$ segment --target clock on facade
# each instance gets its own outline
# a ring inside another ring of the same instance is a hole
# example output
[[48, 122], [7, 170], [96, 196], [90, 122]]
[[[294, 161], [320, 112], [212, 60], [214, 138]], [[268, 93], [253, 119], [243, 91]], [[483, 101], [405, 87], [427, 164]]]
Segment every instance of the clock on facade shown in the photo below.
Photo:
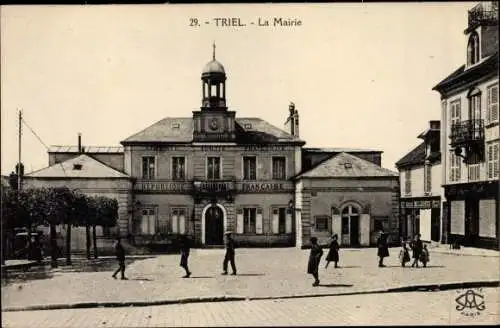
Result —
[[210, 128], [213, 130], [217, 130], [218, 128], [218, 120], [214, 118], [214, 120], [213, 118], [210, 124]]

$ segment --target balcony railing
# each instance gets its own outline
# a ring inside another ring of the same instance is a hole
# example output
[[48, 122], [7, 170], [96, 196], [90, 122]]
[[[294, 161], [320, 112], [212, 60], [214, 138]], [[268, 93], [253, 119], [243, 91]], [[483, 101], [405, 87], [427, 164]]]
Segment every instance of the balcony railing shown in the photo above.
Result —
[[493, 1], [486, 4], [479, 4], [468, 11], [468, 24], [470, 30], [484, 23], [488, 24], [498, 22], [498, 4]]
[[480, 142], [484, 141], [484, 123], [482, 119], [477, 119], [473, 120], [469, 120], [463, 121], [456, 123], [451, 126], [451, 133], [450, 137], [452, 146], [461, 146], [473, 143]]

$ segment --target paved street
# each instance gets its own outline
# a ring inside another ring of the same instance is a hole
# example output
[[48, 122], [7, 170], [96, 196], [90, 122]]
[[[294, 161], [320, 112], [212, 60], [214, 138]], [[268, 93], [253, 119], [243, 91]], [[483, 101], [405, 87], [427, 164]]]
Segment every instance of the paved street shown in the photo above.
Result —
[[40, 305], [85, 303], [90, 302], [141, 302], [177, 300], [189, 298], [235, 296], [250, 298], [288, 296], [338, 294], [377, 290], [415, 285], [457, 282], [488, 281], [498, 280], [499, 257], [460, 256], [436, 253], [431, 255], [431, 262], [427, 268], [401, 268], [396, 257], [399, 249], [390, 249], [391, 255], [386, 261], [387, 267], [382, 269], [377, 266], [376, 249], [345, 249], [341, 251], [341, 267], [336, 269], [331, 266], [325, 271], [323, 261], [320, 270], [321, 286], [312, 288], [313, 278], [305, 273], [309, 251], [293, 249], [238, 249], [236, 256], [238, 276], [220, 276], [223, 254], [223, 250], [217, 249], [192, 250], [190, 264], [193, 274], [192, 278], [182, 280], [183, 271], [179, 266], [179, 255], [166, 255], [145, 259], [138, 259], [127, 268], [127, 275], [130, 280], [113, 280], [110, 272], [51, 272], [48, 278], [10, 284], [2, 288], [2, 309]]
[[334, 296], [280, 300], [243, 301], [166, 305], [160, 306], [54, 310], [22, 312], [4, 312], [2, 322], [4, 327], [135, 327], [214, 326], [253, 326], [348, 325], [456, 325], [497, 324], [500, 319], [500, 288], [485, 288], [479, 291], [483, 295], [486, 308], [474, 317], [464, 315], [456, 309], [456, 297], [463, 294], [465, 290], [438, 292], [393, 293], [373, 295]]

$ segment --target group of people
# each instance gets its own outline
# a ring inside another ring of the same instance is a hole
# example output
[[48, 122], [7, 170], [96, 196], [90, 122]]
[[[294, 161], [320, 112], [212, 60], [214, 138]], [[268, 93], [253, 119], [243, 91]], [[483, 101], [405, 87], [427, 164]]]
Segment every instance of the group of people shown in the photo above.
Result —
[[402, 248], [400, 252], [399, 257], [402, 267], [406, 266], [406, 263], [410, 262], [409, 248], [411, 248], [413, 254], [413, 260], [412, 267], [419, 267], [419, 261], [422, 262], [423, 266], [426, 267], [428, 262], [430, 261], [430, 257], [427, 245], [422, 242], [420, 234], [416, 234], [413, 241], [402, 241]]
[[[410, 261], [409, 251], [408, 246], [413, 250], [413, 260], [412, 267], [417, 267], [420, 260], [425, 268], [429, 260], [429, 253], [427, 247], [420, 238], [420, 234], [417, 234], [411, 243], [403, 241], [399, 257], [402, 266], [404, 267], [406, 263]], [[307, 273], [312, 275], [314, 278], [313, 286], [319, 286], [320, 282], [319, 277], [319, 265], [323, 254], [323, 250], [316, 237], [310, 237], [311, 247], [307, 269]], [[232, 276], [237, 274], [235, 262], [235, 252], [236, 244], [230, 231], [226, 232], [225, 249], [226, 250], [222, 266], [222, 275], [228, 275], [228, 264], [231, 264]], [[188, 261], [191, 245], [191, 241], [187, 236], [183, 235], [180, 241], [180, 254], [181, 256], [180, 265], [185, 271], [183, 278], [189, 278], [192, 273], [189, 269]], [[338, 240], [338, 235], [334, 233], [329, 243], [329, 251], [325, 259], [326, 261], [325, 269], [329, 267], [330, 262], [334, 262], [334, 267], [338, 268], [340, 246]], [[121, 279], [126, 280], [125, 273], [125, 251], [121, 242], [121, 238], [118, 236], [115, 248], [116, 254], [119, 264], [119, 266], [112, 276], [115, 280], [117, 275], [121, 271]], [[387, 239], [388, 235], [382, 231], [377, 239], [379, 263], [378, 267], [386, 267], [383, 263], [384, 258], [389, 256], [388, 244]]]
[[[223, 262], [223, 270], [222, 275], [228, 275], [228, 264], [231, 264], [232, 275], [236, 275], [237, 271], [235, 263], [235, 252], [236, 244], [232, 236], [231, 232], [228, 231], [224, 234], [226, 235], [225, 248], [226, 250]], [[180, 254], [181, 256], [180, 265], [185, 271], [183, 278], [189, 278], [192, 273], [189, 269], [188, 261], [190, 253], [191, 243], [190, 239], [186, 235], [182, 235], [180, 241]], [[125, 276], [125, 251], [123, 246], [121, 243], [121, 237], [117, 237], [115, 247], [115, 251], [119, 266], [112, 276], [115, 279], [117, 279], [117, 274], [121, 272], [121, 280], [128, 280]]]
[[[404, 267], [406, 263], [410, 261], [408, 246], [413, 250], [413, 260], [412, 267], [419, 267], [419, 260], [425, 268], [430, 260], [429, 252], [427, 248], [427, 245], [422, 242], [420, 234], [416, 234], [412, 242], [403, 241], [402, 245], [402, 249], [399, 256], [402, 266]], [[312, 286], [318, 286], [320, 282], [319, 277], [319, 265], [323, 253], [323, 249], [318, 243], [316, 237], [310, 237], [311, 247], [308, 265], [307, 273], [312, 275], [315, 280]], [[385, 257], [389, 257], [388, 235], [383, 231], [381, 231], [377, 239], [377, 254], [379, 258], [378, 267], [385, 267], [383, 262]], [[325, 270], [327, 268], [330, 262], [335, 262], [335, 268], [338, 268], [339, 256], [339, 249], [338, 236], [334, 233], [329, 244], [329, 252], [326, 258]]]

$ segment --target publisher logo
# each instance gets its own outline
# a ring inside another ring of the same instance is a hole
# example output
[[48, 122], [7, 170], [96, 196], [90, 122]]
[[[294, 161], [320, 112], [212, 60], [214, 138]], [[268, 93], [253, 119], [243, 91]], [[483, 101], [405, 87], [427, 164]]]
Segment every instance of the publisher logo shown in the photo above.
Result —
[[458, 295], [455, 300], [456, 304], [456, 310], [460, 312], [463, 316], [476, 316], [480, 315], [482, 311], [486, 309], [484, 298], [484, 296], [481, 289], [469, 289], [465, 292], [461, 291], [457, 291]]

